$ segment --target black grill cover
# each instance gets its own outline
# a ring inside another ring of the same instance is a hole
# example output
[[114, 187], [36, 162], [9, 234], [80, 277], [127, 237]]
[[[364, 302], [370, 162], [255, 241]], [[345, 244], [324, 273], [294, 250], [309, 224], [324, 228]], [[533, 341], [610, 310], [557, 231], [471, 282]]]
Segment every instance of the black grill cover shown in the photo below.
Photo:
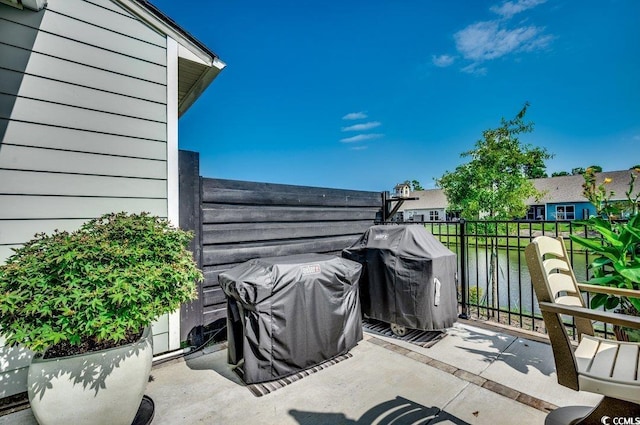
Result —
[[368, 317], [414, 329], [427, 330], [443, 329], [452, 326], [457, 317], [457, 266], [456, 255], [441, 243], [421, 225], [380, 225], [369, 228], [357, 242], [342, 252], [343, 257], [361, 263], [364, 267], [360, 282], [362, 312]]
[[293, 256], [253, 259], [219, 275], [219, 282], [227, 297], [228, 315], [228, 345], [229, 363], [237, 364], [244, 358], [241, 366], [245, 382], [252, 383], [271, 380], [289, 375], [347, 352], [362, 339], [362, 329], [358, 282], [362, 268], [360, 264], [335, 256], [316, 254], [305, 254]]

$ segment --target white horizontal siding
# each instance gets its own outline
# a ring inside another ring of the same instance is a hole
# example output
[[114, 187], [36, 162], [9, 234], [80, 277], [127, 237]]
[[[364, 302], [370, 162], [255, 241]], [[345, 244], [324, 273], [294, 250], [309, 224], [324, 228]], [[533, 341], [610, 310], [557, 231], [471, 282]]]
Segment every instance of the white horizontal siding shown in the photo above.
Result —
[[167, 146], [165, 142], [154, 141], [74, 129], [47, 126], [43, 124], [19, 122], [0, 118], [0, 128], [6, 126], [4, 143], [9, 144], [93, 153], [98, 153], [149, 159], [166, 160], [167, 156]]
[[[66, 219], [64, 220], [46, 220], [35, 223], [31, 220], [0, 220], [0, 244], [7, 245], [13, 245], [27, 241], [32, 239], [36, 233], [41, 233], [52, 234], [55, 230], [66, 231], [73, 231], [79, 228], [87, 220], [77, 219]], [[37, 230], [33, 228], [37, 226]]]
[[145, 179], [126, 177], [94, 176], [90, 175], [75, 175], [59, 173], [22, 171], [16, 170], [6, 170], [0, 169], [0, 193], [9, 194], [48, 195], [71, 196], [94, 196], [133, 198], [166, 198], [167, 190], [166, 180]]
[[108, 0], [91, 0], [83, 2], [82, 7], [78, 7], [76, 1], [62, 0], [48, 0], [48, 4], [47, 8], [52, 11], [74, 17], [74, 18], [126, 35], [131, 38], [133, 38], [164, 47], [166, 46], [166, 37], [152, 29], [152, 28], [142, 23], [129, 12], [112, 1]]
[[60, 103], [71, 106], [122, 115], [137, 118], [162, 122], [166, 122], [166, 104], [152, 102], [123, 95], [103, 91], [41, 77], [23, 74], [17, 71], [6, 70], [0, 69], [0, 92], [7, 93], [16, 93], [21, 97], [31, 98], [41, 100]]
[[[0, 195], [0, 220], [7, 219], [43, 219], [76, 218], [83, 219], [89, 217], [97, 217], [106, 213], [124, 211], [132, 213], [148, 212], [161, 217], [167, 217], [167, 205], [166, 200], [158, 199], [112, 198], [104, 198], [98, 197], [94, 198], [62, 196], [38, 196], [16, 195]], [[34, 224], [34, 231], [38, 226]]]
[[[4, 262], [9, 256], [13, 254], [13, 248], [19, 248], [21, 245], [16, 244], [12, 245], [1, 245], [0, 243], [0, 263], [4, 263]], [[0, 372], [4, 369], [0, 368]], [[1, 355], [0, 358], [4, 358]], [[0, 346], [1, 348], [1, 343]]]
[[4, 369], [8, 365], [7, 358], [11, 358], [14, 365], [18, 367], [25, 367], [29, 365], [32, 357], [33, 353], [28, 350], [21, 348], [12, 348], [5, 346], [5, 342], [4, 338], [0, 337], [0, 358], [0, 370]]
[[[8, 44], [74, 62], [162, 84], [166, 84], [166, 66], [160, 65], [148, 62], [129, 56], [110, 51], [45, 32], [38, 32], [36, 29], [5, 20], [0, 20], [0, 40]], [[88, 41], [91, 34], [87, 34]]]
[[87, 130], [126, 136], [162, 141], [166, 140], [166, 124], [164, 123], [117, 115], [70, 106], [32, 99], [0, 94], [0, 118], [8, 118], [12, 120], [37, 123], [83, 130]]
[[[27, 369], [33, 356], [32, 352], [23, 348], [4, 346], [4, 341], [0, 339], [0, 399], [6, 397], [16, 394], [15, 388], [19, 388], [25, 391], [27, 384]], [[0, 261], [2, 261], [2, 251], [0, 247]]]
[[[93, 154], [45, 149], [21, 146], [16, 146], [4, 144], [0, 156], [0, 169], [61, 172], [94, 175], [104, 175], [162, 179], [166, 179], [166, 162], [162, 161]], [[69, 183], [73, 185], [73, 177], [69, 177]]]
[[[12, 254], [12, 250], [39, 232], [51, 233], [54, 229], [73, 230], [89, 219], [110, 212], [124, 211], [132, 213], [145, 212], [162, 217], [168, 217], [167, 162], [167, 61], [166, 38], [114, 2], [107, 0], [48, 0], [48, 7], [39, 13], [0, 6], [0, 179], [0, 264]], [[26, 390], [26, 357], [18, 357], [0, 341], [0, 398]], [[169, 349], [167, 321], [163, 316], [154, 327], [155, 353]]]
[[[94, 6], [114, 12], [125, 15], [127, 17], [134, 19], [133, 15], [132, 15], [113, 0], [85, 0], [85, 2]], [[66, 4], [67, 2], [63, 0], [62, 4]], [[61, 6], [57, 5], [58, 11]]]
[[[160, 65], [166, 65], [165, 47], [145, 42], [116, 31], [121, 31], [115, 28], [111, 30], [87, 22], [79, 19], [55, 12], [53, 8], [49, 7], [41, 18], [35, 14], [27, 15], [22, 10], [16, 9], [9, 10], [3, 14], [5, 20], [19, 24], [39, 30], [40, 34], [45, 32], [93, 46], [106, 50], [133, 57]], [[138, 22], [108, 11], [109, 17], [117, 17], [133, 25], [140, 26]], [[91, 37], [87, 38], [88, 33]]]
[[100, 90], [108, 91], [154, 102], [166, 103], [166, 91], [156, 83], [92, 67], [45, 55], [9, 45], [0, 43], [0, 67], [20, 72], [27, 74], [79, 85]]

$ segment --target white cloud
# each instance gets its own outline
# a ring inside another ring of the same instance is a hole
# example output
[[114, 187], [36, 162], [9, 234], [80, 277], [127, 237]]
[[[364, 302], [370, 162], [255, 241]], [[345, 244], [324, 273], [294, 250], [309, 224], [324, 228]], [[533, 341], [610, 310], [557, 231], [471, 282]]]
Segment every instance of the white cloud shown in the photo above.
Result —
[[340, 141], [344, 143], [352, 143], [375, 139], [378, 138], [383, 137], [383, 134], [375, 133], [370, 133], [368, 134], [361, 134], [354, 136], [346, 138], [341, 139]]
[[351, 112], [353, 113], [349, 113], [342, 117], [343, 120], [351, 120], [364, 119], [368, 117], [366, 113], [362, 112]]
[[377, 121], [370, 121], [372, 122], [367, 122], [365, 123], [352, 125], [347, 127], [343, 127], [341, 130], [344, 132], [349, 131], [364, 131], [369, 130], [373, 128], [375, 128], [381, 125], [381, 123]]
[[539, 5], [546, 2], [546, 0], [519, 0], [517, 1], [505, 1], [502, 5], [498, 6], [493, 6], [489, 9], [493, 12], [507, 19], [523, 11], [530, 9]]
[[481, 67], [478, 62], [474, 62], [460, 69], [463, 72], [470, 74], [483, 76], [487, 74], [487, 70], [488, 71], [486, 67]]
[[457, 50], [462, 54], [464, 58], [478, 62], [495, 59], [516, 52], [529, 52], [547, 47], [551, 41], [553, 37], [543, 34], [543, 28], [532, 26], [519, 27], [513, 29], [503, 28], [498, 21], [486, 21], [473, 24], [454, 34]]
[[368, 148], [368, 146], [353, 146], [349, 149], [359, 151], [361, 150], [364, 150]]
[[504, 0], [499, 4], [493, 6], [489, 9], [501, 17], [496, 19], [485, 21], [476, 22], [456, 32], [453, 36], [457, 54], [432, 55], [432, 63], [437, 67], [449, 67], [461, 58], [466, 64], [461, 65], [460, 71], [471, 74], [480, 75], [486, 75], [488, 68], [481, 65], [486, 61], [490, 61], [516, 53], [531, 52], [547, 48], [555, 37], [546, 33], [544, 27], [533, 25], [527, 25], [510, 21], [513, 16], [536, 7], [548, 0]]
[[447, 67], [453, 64], [455, 60], [455, 57], [448, 55], [444, 54], [439, 56], [433, 55], [432, 57], [432, 61], [435, 66], [440, 67]]

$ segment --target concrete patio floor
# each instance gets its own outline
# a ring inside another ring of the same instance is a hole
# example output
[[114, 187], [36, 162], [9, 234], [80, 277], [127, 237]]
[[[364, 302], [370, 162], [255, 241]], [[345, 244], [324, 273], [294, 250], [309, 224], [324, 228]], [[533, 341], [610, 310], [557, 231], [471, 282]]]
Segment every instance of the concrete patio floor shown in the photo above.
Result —
[[[542, 424], [547, 411], [557, 406], [572, 405], [595, 405], [601, 397], [593, 394], [573, 391], [557, 384], [551, 348], [548, 344], [491, 330], [464, 321], [448, 330], [446, 337], [430, 348], [423, 348], [407, 342], [370, 333], [351, 351], [352, 357], [262, 397], [255, 397], [242, 383], [226, 362], [225, 345], [212, 347], [179, 360], [174, 360], [154, 366], [146, 393], [154, 400], [156, 407], [153, 425], [178, 424], [260, 424], [271, 425], [364, 424], [391, 423], [390, 418], [396, 418], [393, 424], [451, 423], [456, 424]], [[37, 424], [29, 408], [0, 418], [0, 425], [31, 425]]]

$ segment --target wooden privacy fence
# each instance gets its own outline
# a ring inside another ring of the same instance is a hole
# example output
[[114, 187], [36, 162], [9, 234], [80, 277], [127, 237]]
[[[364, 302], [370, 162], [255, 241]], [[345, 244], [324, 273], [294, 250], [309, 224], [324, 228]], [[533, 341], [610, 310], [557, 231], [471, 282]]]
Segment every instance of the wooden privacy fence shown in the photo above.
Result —
[[197, 262], [204, 272], [205, 281], [199, 286], [199, 299], [183, 308], [181, 314], [181, 339], [197, 344], [203, 337], [204, 330], [215, 322], [226, 317], [226, 304], [224, 295], [218, 284], [218, 275], [229, 268], [253, 258], [309, 253], [337, 253], [349, 246], [380, 216], [382, 201], [381, 192], [358, 191], [204, 178], [199, 176], [199, 154], [194, 152], [180, 151], [180, 227], [194, 231], [195, 237], [191, 247]]

